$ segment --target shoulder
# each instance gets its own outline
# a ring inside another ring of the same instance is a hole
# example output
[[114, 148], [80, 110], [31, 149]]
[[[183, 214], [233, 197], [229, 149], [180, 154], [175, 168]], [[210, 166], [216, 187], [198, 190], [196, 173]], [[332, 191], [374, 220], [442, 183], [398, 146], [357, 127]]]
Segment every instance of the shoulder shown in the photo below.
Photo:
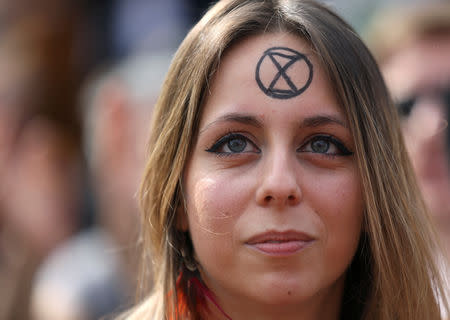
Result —
[[[121, 280], [118, 258], [113, 252], [114, 246], [106, 235], [99, 229], [91, 229], [74, 236], [51, 253], [37, 270], [33, 285], [32, 298], [33, 313], [44, 314], [46, 319], [61, 319], [60, 313], [63, 309], [72, 314], [82, 313], [94, 317], [109, 313], [119, 304], [125, 303], [126, 297], [126, 287]], [[100, 292], [107, 292], [108, 295], [102, 294], [102, 304], [96, 299], [93, 304], [91, 296], [96, 296]], [[57, 299], [62, 302], [57, 306], [51, 306], [46, 302], [50, 299]]]
[[144, 319], [161, 320], [165, 319], [164, 313], [162, 311], [162, 302], [158, 294], [153, 294], [147, 298], [142, 302], [133, 308], [124, 313], [116, 318], [114, 320], [140, 320]]

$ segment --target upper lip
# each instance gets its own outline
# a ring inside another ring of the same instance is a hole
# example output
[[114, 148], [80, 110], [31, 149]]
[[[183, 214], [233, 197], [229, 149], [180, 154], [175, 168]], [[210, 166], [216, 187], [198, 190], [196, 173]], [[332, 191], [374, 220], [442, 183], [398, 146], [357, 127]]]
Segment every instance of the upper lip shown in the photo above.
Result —
[[263, 243], [273, 241], [281, 242], [298, 241], [302, 241], [306, 242], [313, 241], [314, 237], [303, 232], [293, 230], [285, 231], [278, 231], [272, 230], [274, 231], [269, 231], [255, 235], [248, 239], [246, 243], [251, 245], [254, 244]]

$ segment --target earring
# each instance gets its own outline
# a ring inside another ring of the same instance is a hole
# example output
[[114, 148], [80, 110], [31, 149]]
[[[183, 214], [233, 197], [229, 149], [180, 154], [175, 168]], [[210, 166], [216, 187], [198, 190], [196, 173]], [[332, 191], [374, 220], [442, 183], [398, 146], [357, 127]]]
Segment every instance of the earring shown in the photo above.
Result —
[[194, 257], [193, 256], [193, 249], [190, 237], [188, 233], [186, 232], [183, 240], [180, 247], [180, 252], [183, 259], [183, 262], [185, 266], [189, 271], [193, 272], [197, 270], [197, 262], [196, 262]]

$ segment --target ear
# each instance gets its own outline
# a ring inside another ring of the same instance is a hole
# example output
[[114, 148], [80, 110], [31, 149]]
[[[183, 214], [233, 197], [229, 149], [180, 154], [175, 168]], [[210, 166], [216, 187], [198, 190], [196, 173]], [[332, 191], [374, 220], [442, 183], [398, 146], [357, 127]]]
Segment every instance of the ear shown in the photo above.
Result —
[[126, 99], [126, 94], [123, 87], [116, 81], [111, 80], [99, 89], [97, 99], [94, 106], [96, 110], [94, 113], [95, 117], [93, 120], [95, 124], [94, 128], [96, 141], [94, 143], [97, 149], [96, 154], [100, 157], [99, 161], [104, 167], [103, 171], [106, 172], [110, 171], [117, 172], [117, 167], [124, 162], [124, 155], [128, 153], [126, 147], [129, 142], [126, 139], [127, 124], [129, 115], [127, 112]]
[[178, 208], [176, 210], [176, 218], [175, 216], [176, 222], [176, 229], [181, 231], [186, 232], [189, 230], [189, 224], [186, 210], [185, 209], [183, 204], [179, 204]]
[[126, 139], [126, 135], [130, 121], [129, 106], [130, 103], [124, 86], [121, 82], [112, 80], [104, 86], [99, 94], [99, 104], [101, 120], [103, 121], [103, 128], [102, 137], [108, 137], [106, 143], [114, 149], [119, 149], [119, 153], [127, 151], [123, 149], [128, 142]]

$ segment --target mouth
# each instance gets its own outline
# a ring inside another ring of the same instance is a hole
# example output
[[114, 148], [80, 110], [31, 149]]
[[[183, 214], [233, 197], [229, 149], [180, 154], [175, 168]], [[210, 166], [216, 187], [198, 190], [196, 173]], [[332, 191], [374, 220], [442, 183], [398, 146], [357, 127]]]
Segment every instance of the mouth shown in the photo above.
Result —
[[312, 244], [315, 240], [313, 237], [304, 233], [295, 231], [280, 232], [274, 231], [270, 231], [255, 236], [246, 241], [245, 245], [264, 254], [272, 256], [287, 256], [295, 254], [301, 251]]

